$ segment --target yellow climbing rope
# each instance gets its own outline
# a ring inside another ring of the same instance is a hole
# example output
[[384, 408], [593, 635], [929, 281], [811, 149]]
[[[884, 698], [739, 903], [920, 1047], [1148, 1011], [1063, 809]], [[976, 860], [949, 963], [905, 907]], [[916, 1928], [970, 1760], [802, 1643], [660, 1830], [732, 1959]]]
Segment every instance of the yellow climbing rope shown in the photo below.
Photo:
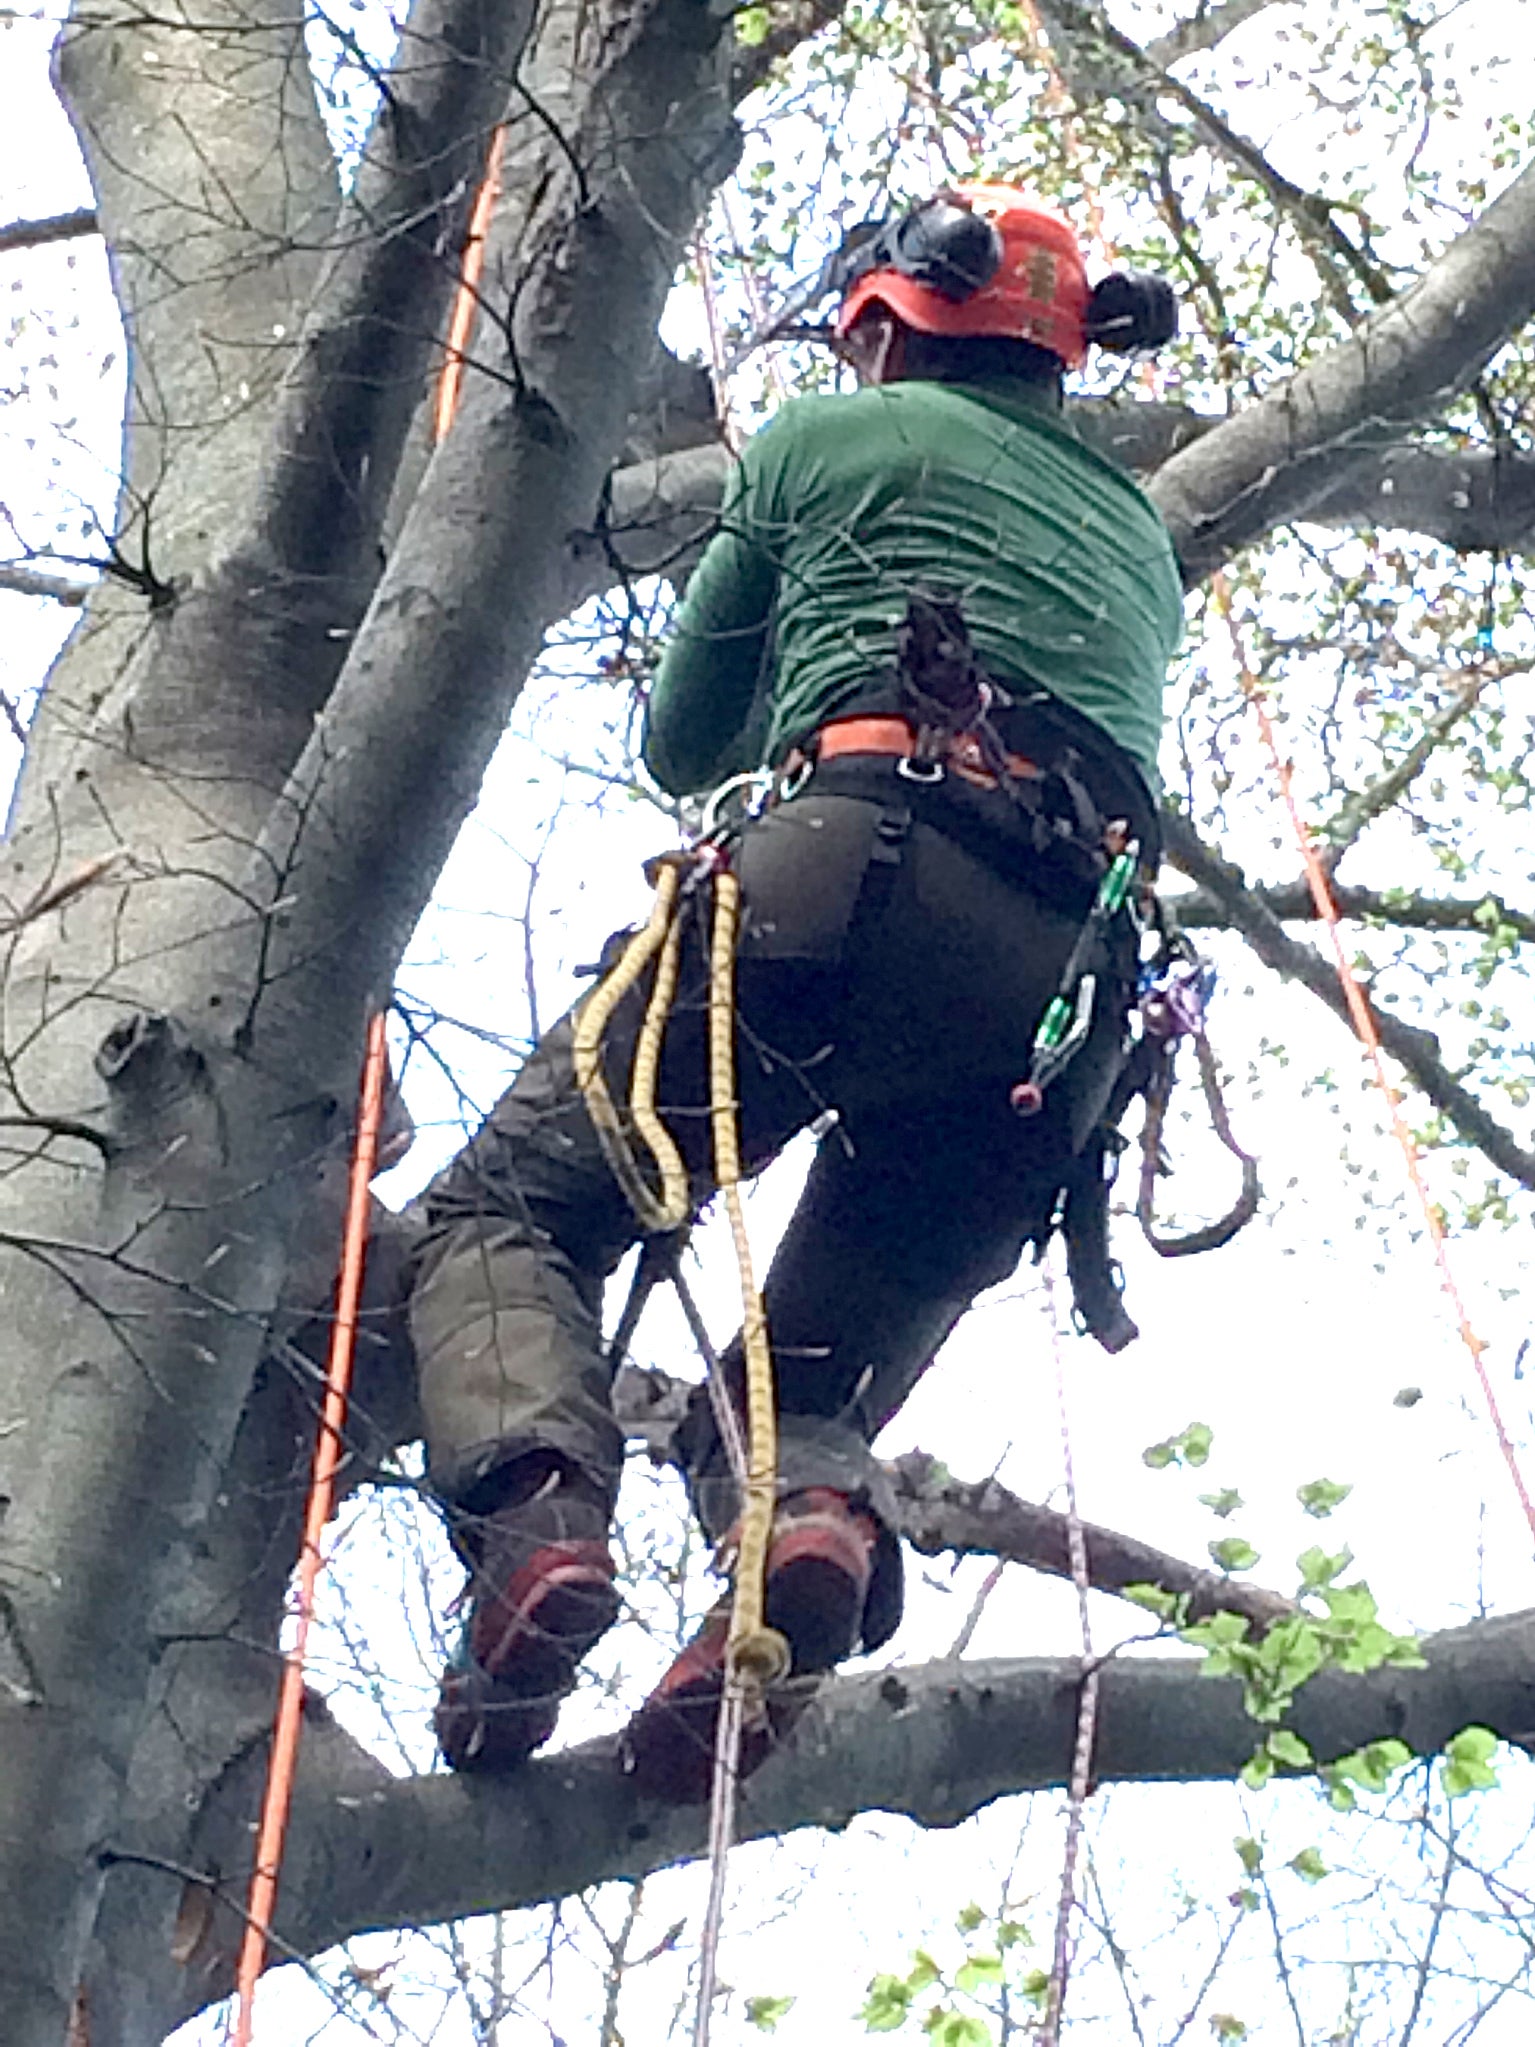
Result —
[[788, 1675], [791, 1651], [784, 1636], [766, 1626], [764, 1614], [766, 1567], [774, 1514], [777, 1470], [776, 1408], [772, 1358], [763, 1303], [755, 1282], [740, 1193], [741, 1174], [734, 1052], [734, 963], [740, 899], [739, 878], [723, 867], [715, 873], [709, 998], [710, 1088], [716, 1181], [725, 1199], [740, 1275], [743, 1321], [742, 1337], [747, 1417], [747, 1470], [740, 1515], [729, 1647], [731, 1669], [750, 1688], [762, 1688]]
[[[573, 1057], [576, 1079], [610, 1167], [644, 1230], [651, 1233], [670, 1232], [687, 1219], [691, 1206], [687, 1171], [675, 1144], [654, 1107], [661, 1046], [675, 988], [680, 941], [681, 860], [671, 856], [655, 864], [656, 897], [650, 917], [582, 1007], [575, 1026]], [[654, 1158], [662, 1186], [659, 1200], [645, 1182], [603, 1074], [601, 1052], [606, 1029], [615, 1009], [658, 953], [659, 961], [652, 993], [638, 1040], [632, 1069], [630, 1111], [635, 1125]]]
[[[584, 1005], [575, 1028], [574, 1059], [577, 1081], [611, 1168], [644, 1230], [662, 1233], [677, 1228], [691, 1213], [691, 1195], [685, 1164], [655, 1105], [659, 1063], [676, 987], [682, 930], [683, 880], [691, 856], [670, 854], [652, 865], [656, 896], [650, 917]], [[734, 965], [740, 901], [740, 881], [727, 867], [715, 867], [709, 983], [709, 1087], [716, 1182], [725, 1200], [739, 1269], [743, 1319], [747, 1454], [738, 1531], [729, 1648], [730, 1667], [751, 1700], [789, 1672], [790, 1650], [784, 1637], [764, 1624], [765, 1580], [775, 1503], [777, 1470], [776, 1404], [771, 1353], [763, 1304], [756, 1284], [740, 1195], [741, 1169], [734, 1050]], [[662, 1185], [659, 1200], [647, 1183], [601, 1069], [605, 1032], [617, 1006], [654, 960], [655, 978], [632, 1064], [629, 1113], [657, 1167]]]

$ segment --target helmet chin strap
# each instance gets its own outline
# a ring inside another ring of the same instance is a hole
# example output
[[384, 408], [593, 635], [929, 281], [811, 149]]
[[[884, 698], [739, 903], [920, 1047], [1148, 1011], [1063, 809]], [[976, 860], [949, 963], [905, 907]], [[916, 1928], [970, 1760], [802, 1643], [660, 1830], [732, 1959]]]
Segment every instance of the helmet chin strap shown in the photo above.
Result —
[[881, 307], [870, 311], [836, 344], [838, 351], [853, 368], [861, 386], [877, 386], [899, 380], [903, 373], [907, 330], [899, 319], [887, 309]]

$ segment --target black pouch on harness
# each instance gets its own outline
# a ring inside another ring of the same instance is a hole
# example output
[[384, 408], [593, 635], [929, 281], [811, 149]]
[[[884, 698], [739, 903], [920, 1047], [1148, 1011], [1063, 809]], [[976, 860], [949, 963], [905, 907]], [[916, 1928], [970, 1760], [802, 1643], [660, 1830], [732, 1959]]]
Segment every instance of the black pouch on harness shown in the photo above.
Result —
[[978, 727], [992, 699], [992, 692], [977, 661], [966, 624], [956, 596], [919, 583], [909, 594], [906, 615], [897, 629], [897, 672], [903, 712], [911, 718], [918, 735], [917, 759], [934, 758], [933, 741]]

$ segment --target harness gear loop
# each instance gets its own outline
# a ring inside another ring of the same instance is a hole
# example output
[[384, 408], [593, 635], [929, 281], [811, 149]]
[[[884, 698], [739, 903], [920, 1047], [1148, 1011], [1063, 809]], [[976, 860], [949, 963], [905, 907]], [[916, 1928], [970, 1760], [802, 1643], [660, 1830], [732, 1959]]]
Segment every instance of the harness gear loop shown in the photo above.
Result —
[[766, 1626], [764, 1614], [766, 1569], [776, 1499], [777, 1437], [773, 1365], [762, 1298], [755, 1281], [740, 1192], [741, 1171], [734, 1049], [734, 960], [740, 908], [740, 882], [732, 871], [722, 868], [715, 873], [709, 995], [710, 1094], [716, 1181], [724, 1197], [737, 1257], [743, 1312], [742, 1347], [747, 1400], [747, 1469], [739, 1523], [728, 1651], [730, 1669], [746, 1686], [749, 1698], [788, 1674], [791, 1654], [784, 1636]]
[[1177, 1037], [1169, 1038], [1159, 1048], [1155, 1065], [1145, 1088], [1145, 1119], [1140, 1138], [1142, 1156], [1136, 1212], [1144, 1237], [1160, 1257], [1190, 1256], [1225, 1246], [1256, 1215], [1261, 1194], [1257, 1162], [1236, 1140], [1226, 1109], [1214, 1055], [1205, 1030], [1192, 1031], [1203, 1093], [1215, 1131], [1224, 1146], [1241, 1164], [1241, 1190], [1231, 1208], [1216, 1221], [1182, 1235], [1166, 1235], [1157, 1229], [1154, 1213], [1157, 1177], [1167, 1170], [1161, 1137], [1175, 1073]]
[[[661, 1044], [675, 987], [681, 934], [679, 911], [684, 862], [673, 855], [655, 863], [656, 896], [648, 923], [630, 939], [616, 965], [591, 993], [576, 1019], [573, 1047], [575, 1077], [609, 1166], [644, 1230], [653, 1235], [675, 1230], [691, 1215], [691, 1196], [687, 1172], [674, 1142], [654, 1107]], [[656, 1163], [661, 1182], [660, 1199], [647, 1186], [603, 1075], [601, 1056], [606, 1029], [614, 1010], [659, 954], [654, 985], [634, 1055], [630, 1105], [634, 1123]]]

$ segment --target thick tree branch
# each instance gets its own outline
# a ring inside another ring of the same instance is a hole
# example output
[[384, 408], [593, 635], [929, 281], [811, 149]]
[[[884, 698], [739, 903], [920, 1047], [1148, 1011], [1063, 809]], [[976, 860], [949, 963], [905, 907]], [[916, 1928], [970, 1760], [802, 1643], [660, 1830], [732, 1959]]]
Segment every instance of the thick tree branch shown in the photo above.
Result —
[[[1222, 909], [1228, 926], [1241, 932], [1262, 962], [1285, 977], [1301, 981], [1352, 1029], [1347, 1003], [1332, 965], [1314, 948], [1288, 936], [1275, 913], [1247, 883], [1240, 869], [1203, 843], [1186, 817], [1164, 808], [1163, 818], [1168, 857], [1175, 866], [1195, 880]], [[1417, 1087], [1469, 1142], [1478, 1147], [1494, 1165], [1524, 1186], [1535, 1191], [1535, 1155], [1522, 1146], [1446, 1068], [1435, 1036], [1371, 1002], [1383, 1048], [1402, 1066]]]
[[275, 560], [312, 578], [355, 549], [360, 534], [376, 535], [426, 367], [437, 349], [444, 309], [454, 286], [463, 225], [484, 169], [489, 134], [505, 108], [534, 14], [533, 0], [415, 0], [368, 149], [337, 223], [333, 257], [306, 318], [297, 365], [277, 416], [256, 527]]
[[[925, 1453], [911, 1453], [890, 1466], [904, 1539], [921, 1554], [985, 1554], [1061, 1577], [1072, 1576], [1067, 1516], [1020, 1498], [990, 1479], [972, 1485], [955, 1479]], [[1153, 1584], [1188, 1599], [1191, 1620], [1222, 1611], [1242, 1614], [1260, 1631], [1294, 1611], [1293, 1603], [1279, 1594], [1186, 1563], [1132, 1537], [1095, 1524], [1083, 1524], [1089, 1581], [1095, 1590], [1116, 1594], [1135, 1584]]]
[[[580, 127], [548, 155], [541, 207], [529, 225], [528, 253], [516, 267], [505, 371], [468, 379], [458, 422], [433, 459], [371, 611], [258, 857], [254, 886], [279, 873], [296, 906], [284, 911], [270, 966], [279, 976], [298, 961], [328, 979], [338, 958], [367, 985], [385, 985], [467, 810], [547, 627], [568, 611], [586, 568], [579, 536], [595, 529], [605, 477], [619, 449], [681, 242], [735, 150], [719, 18], [700, 0], [651, 0], [614, 18], [587, 6], [582, 31], [602, 57]], [[493, 238], [487, 273], [503, 259]], [[330, 772], [344, 753], [345, 775]]]
[[[1417, 445], [1400, 438], [1383, 449], [1362, 451], [1345, 445], [1318, 459], [1318, 475], [1332, 475], [1304, 514], [1305, 522], [1339, 530], [1402, 529], [1462, 552], [1518, 550], [1535, 542], [1535, 454]], [[705, 424], [698, 422], [696, 444], [620, 468], [612, 478], [604, 538], [594, 535], [581, 597], [599, 594], [616, 580], [615, 564], [633, 575], [663, 572], [689, 560], [710, 531], [730, 468], [730, 457]], [[1090, 444], [1147, 478], [1177, 453], [1222, 430], [1225, 422], [1174, 403], [1070, 400], [1067, 413]]]
[[[697, 1857], [705, 1845], [707, 1814], [645, 1803], [618, 1769], [612, 1742], [597, 1742], [539, 1759], [503, 1783], [435, 1775], [368, 1790], [329, 1785], [313, 1762], [302, 1780], [277, 1923], [282, 1939], [304, 1955], [361, 1932], [527, 1906], [609, 1879], [632, 1878]], [[771, 1761], [742, 1798], [741, 1836], [757, 1840], [805, 1826], [840, 1828], [862, 1811], [899, 1812], [926, 1826], [952, 1826], [1002, 1795], [1062, 1786], [1071, 1774], [1081, 1666], [1075, 1658], [943, 1663], [842, 1678], [823, 1689], [786, 1754]], [[1521, 1613], [1428, 1638], [1424, 1670], [1384, 1669], [1363, 1678], [1324, 1672], [1301, 1690], [1292, 1725], [1323, 1763], [1388, 1734], [1429, 1755], [1470, 1722], [1525, 1744], [1535, 1737], [1535, 1616]], [[1233, 1779], [1260, 1738], [1234, 1681], [1205, 1679], [1193, 1657], [1110, 1657], [1102, 1667], [1095, 1782], [1171, 1783]]]
[[1407, 421], [1437, 411], [1535, 311], [1535, 168], [1533, 164], [1415, 283], [1350, 337], [1195, 445], [1170, 458], [1151, 483], [1151, 492], [1169, 521], [1189, 583], [1200, 581], [1234, 552], [1286, 521], [1305, 517], [1340, 481], [1341, 462], [1380, 452]]
[[0, 226], [0, 255], [100, 233], [100, 227], [95, 207], [77, 209], [51, 217], [16, 221]]
[[[899, 1535], [921, 1554], [988, 1555], [1062, 1578], [1072, 1575], [1068, 1516], [1023, 1499], [993, 1480], [959, 1481], [931, 1455], [918, 1450], [885, 1465], [896, 1504]], [[1260, 1631], [1295, 1610], [1292, 1602], [1279, 1594], [1185, 1562], [1135, 1538], [1095, 1524], [1084, 1524], [1089, 1583], [1096, 1590], [1117, 1595], [1133, 1584], [1154, 1584], [1188, 1599], [1191, 1619], [1225, 1611], [1242, 1614]], [[674, 1432], [684, 1416], [693, 1386], [660, 1371], [623, 1366], [617, 1376], [613, 1400], [615, 1415], [631, 1440], [643, 1440], [655, 1462], [668, 1461]]]

